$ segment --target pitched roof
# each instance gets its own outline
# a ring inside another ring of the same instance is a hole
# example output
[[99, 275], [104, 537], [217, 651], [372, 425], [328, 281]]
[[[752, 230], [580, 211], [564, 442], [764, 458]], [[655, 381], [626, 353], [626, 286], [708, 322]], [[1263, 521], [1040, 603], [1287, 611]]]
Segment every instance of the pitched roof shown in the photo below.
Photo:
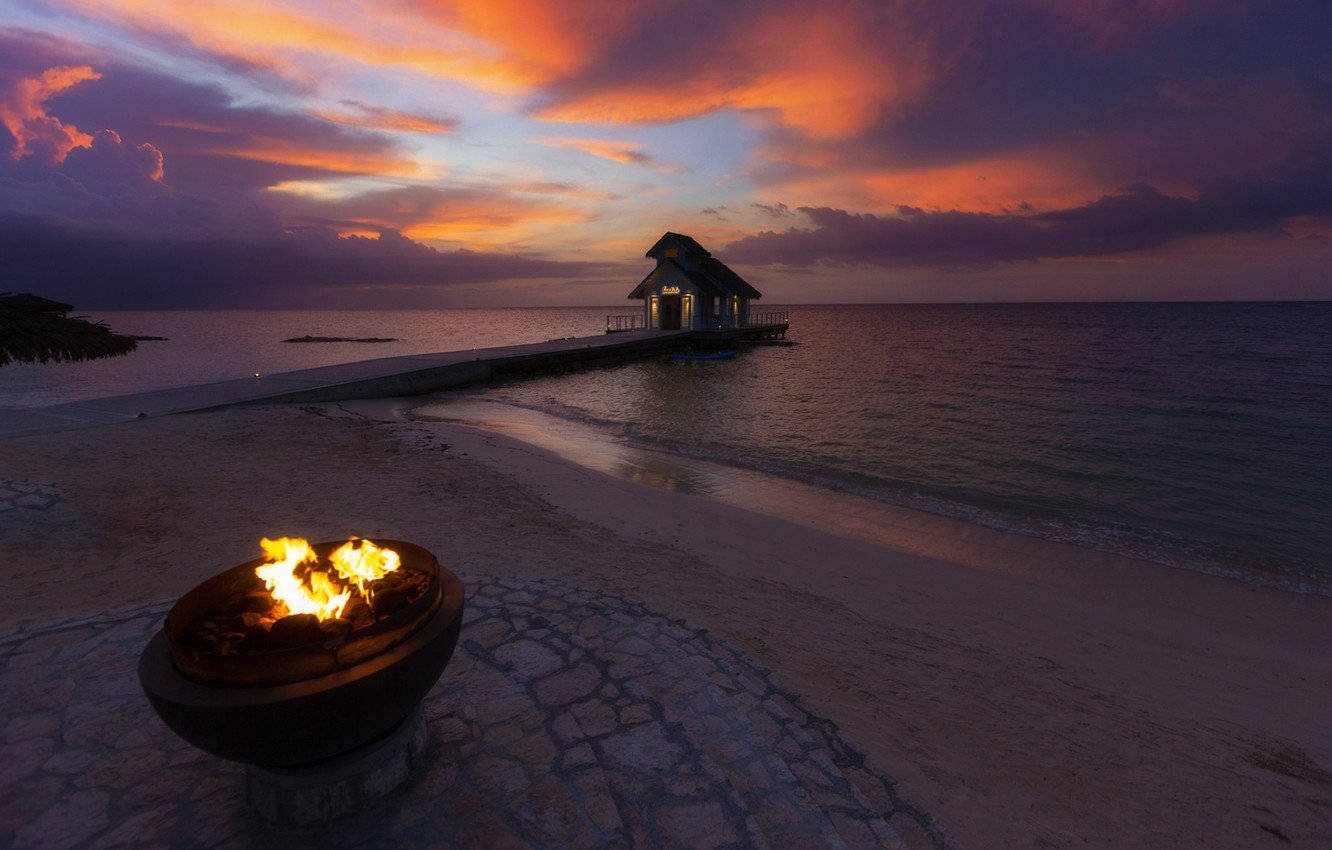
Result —
[[723, 263], [709, 256], [703, 258], [701, 270], [692, 270], [684, 267], [673, 259], [663, 259], [626, 297], [633, 299], [642, 299], [645, 294], [644, 290], [661, 270], [669, 265], [680, 271], [689, 281], [702, 291], [725, 297], [733, 295], [753, 299], [762, 298], [761, 293]]
[[[722, 296], [739, 296], [743, 298], [755, 299], [763, 297], [760, 292], [723, 263], [715, 258], [694, 239], [686, 235], [668, 231], [648, 250], [646, 256], [657, 259], [659, 264], [629, 293], [628, 298], [643, 298], [645, 289], [657, 274], [669, 264], [678, 270], [700, 290]], [[672, 258], [665, 257], [662, 248], [664, 242], [673, 241], [682, 245], [692, 254], [698, 254], [700, 269], [696, 270], [687, 268]]]
[[722, 262], [708, 255], [701, 262], [702, 270], [708, 275], [716, 280], [721, 286], [732, 294], [745, 298], [757, 299], [762, 297], [760, 292]]
[[627, 298], [643, 298], [645, 289], [664, 268], [673, 267], [697, 287], [703, 290], [719, 295], [729, 294], [714, 281], [700, 272], [689, 270], [674, 260], [669, 258], [663, 260], [651, 271], [644, 278], [629, 294]]
[[644, 289], [663, 267], [664, 263], [653, 268], [634, 288], [628, 295], [627, 298], [634, 299], [640, 299], [644, 297]]
[[653, 258], [662, 247], [662, 242], [677, 241], [690, 251], [705, 257], [710, 256], [709, 252], [690, 236], [668, 231], [646, 252], [645, 256]]

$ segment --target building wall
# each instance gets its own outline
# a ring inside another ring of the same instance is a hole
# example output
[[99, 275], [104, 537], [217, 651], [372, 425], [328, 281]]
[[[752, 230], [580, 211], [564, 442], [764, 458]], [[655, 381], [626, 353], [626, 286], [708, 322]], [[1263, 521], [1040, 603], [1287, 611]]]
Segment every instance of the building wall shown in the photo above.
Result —
[[681, 297], [691, 296], [693, 305], [691, 313], [682, 317], [682, 328], [696, 329], [704, 326], [700, 315], [702, 306], [700, 293], [691, 281], [675, 267], [667, 266], [659, 271], [644, 292], [644, 315], [648, 327], [655, 328], [660, 327], [660, 315], [653, 316], [653, 307], [654, 299], [658, 299], [667, 292], [676, 290]]
[[669, 259], [692, 271], [699, 270], [703, 256], [691, 251], [680, 242], [668, 242], [654, 256], [659, 266], [644, 291], [643, 313], [646, 325], [652, 328], [659, 327], [659, 315], [652, 313], [653, 297], [661, 298], [663, 288], [676, 287], [682, 296], [692, 295], [694, 305], [689, 326], [693, 329], [740, 326], [748, 322], [750, 314], [750, 299], [727, 296], [716, 297], [711, 290], [699, 291], [679, 269], [663, 264]]

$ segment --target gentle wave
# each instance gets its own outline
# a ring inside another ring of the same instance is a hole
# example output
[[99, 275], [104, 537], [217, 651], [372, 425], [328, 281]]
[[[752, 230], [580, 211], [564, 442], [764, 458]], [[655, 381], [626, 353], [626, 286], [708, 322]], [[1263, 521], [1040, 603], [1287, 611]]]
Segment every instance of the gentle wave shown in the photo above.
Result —
[[627, 423], [596, 416], [590, 412], [556, 402], [533, 403], [487, 393], [485, 401], [550, 416], [591, 429], [606, 439], [618, 439], [637, 447], [744, 469], [886, 504], [925, 512], [1005, 532], [1053, 541], [1244, 582], [1258, 586], [1309, 595], [1332, 596], [1332, 590], [1315, 575], [1301, 577], [1293, 570], [1282, 576], [1260, 568], [1241, 569], [1199, 552], [1191, 552], [1187, 541], [1130, 529], [1064, 522], [1036, 521], [986, 510], [976, 506], [901, 490], [890, 493], [889, 482], [875, 480], [876, 486], [860, 486], [833, 476], [807, 473], [750, 458], [692, 446], [638, 431]]

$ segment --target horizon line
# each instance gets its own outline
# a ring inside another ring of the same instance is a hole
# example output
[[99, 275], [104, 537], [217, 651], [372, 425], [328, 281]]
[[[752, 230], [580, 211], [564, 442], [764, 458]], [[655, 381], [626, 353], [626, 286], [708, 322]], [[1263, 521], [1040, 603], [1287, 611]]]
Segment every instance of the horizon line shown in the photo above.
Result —
[[[923, 306], [992, 306], [1015, 305], [1043, 306], [1068, 305], [1225, 304], [1332, 304], [1332, 298], [1296, 299], [1162, 299], [1086, 300], [1078, 299], [1056, 300], [924, 301], [822, 301], [816, 302], [776, 301], [758, 307]], [[278, 311], [326, 312], [424, 311], [439, 310], [522, 310], [545, 309], [631, 309], [633, 305], [619, 304], [536, 304], [532, 305], [457, 305], [374, 307], [239, 306], [199, 306], [119, 307], [75, 306], [76, 310], [104, 312], [193, 311], [214, 311], [237, 310], [272, 312]]]

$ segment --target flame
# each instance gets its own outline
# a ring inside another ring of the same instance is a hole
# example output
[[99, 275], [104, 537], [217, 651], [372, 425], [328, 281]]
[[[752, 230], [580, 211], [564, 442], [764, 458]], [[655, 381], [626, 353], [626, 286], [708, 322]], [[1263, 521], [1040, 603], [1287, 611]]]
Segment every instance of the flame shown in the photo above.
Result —
[[317, 564], [317, 556], [305, 539], [283, 537], [273, 540], [264, 538], [259, 542], [268, 562], [255, 568], [255, 574], [264, 581], [271, 596], [285, 607], [290, 614], [313, 614], [320, 620], [340, 617], [351, 596], [351, 589], [342, 587], [332, 579], [328, 572], [309, 570], [303, 580], [295, 574], [300, 564]]
[[401, 563], [399, 555], [393, 550], [379, 547], [371, 541], [354, 537], [345, 544], [333, 552], [330, 559], [339, 576], [346, 581], [354, 583], [358, 589], [368, 600], [371, 596], [367, 589], [367, 584], [383, 577], [388, 573], [397, 570]]

